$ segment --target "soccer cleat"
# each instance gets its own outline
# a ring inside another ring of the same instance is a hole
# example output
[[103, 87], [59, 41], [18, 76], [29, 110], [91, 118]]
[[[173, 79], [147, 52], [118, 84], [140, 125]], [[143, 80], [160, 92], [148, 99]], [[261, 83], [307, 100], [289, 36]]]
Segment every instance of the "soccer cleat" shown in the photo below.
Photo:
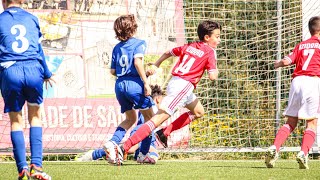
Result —
[[82, 162], [86, 162], [93, 161], [92, 152], [93, 154], [94, 150], [90, 150], [88, 151], [80, 154], [75, 157], [75, 161]]
[[303, 151], [300, 151], [297, 156], [296, 159], [299, 164], [299, 169], [309, 169], [308, 162], [308, 153], [306, 156]]
[[41, 167], [38, 167], [33, 164], [31, 164], [30, 169], [30, 175], [32, 179], [37, 180], [50, 180], [52, 179], [51, 176], [50, 176], [46, 173], [44, 171], [43, 172]]
[[269, 168], [273, 168], [275, 165], [276, 160], [279, 158], [279, 153], [277, 151], [275, 146], [274, 145], [270, 147], [269, 147], [266, 153], [265, 162], [265, 163], [268, 169]]
[[150, 153], [148, 153], [145, 155], [144, 155], [140, 152], [137, 158], [137, 162], [141, 164], [155, 164], [157, 160], [155, 159], [153, 158], [155, 157], [150, 156]]
[[159, 129], [161, 130], [156, 131], [155, 136], [156, 134], [157, 139], [160, 141], [164, 148], [167, 148], [168, 146], [167, 142], [168, 140], [167, 136], [164, 135], [163, 130], [164, 129]]
[[30, 180], [30, 176], [29, 171], [28, 169], [23, 169], [21, 173], [19, 173], [19, 175], [18, 180]]
[[115, 146], [116, 143], [110, 140], [111, 141], [107, 141], [103, 146], [103, 148], [106, 154], [106, 160], [110, 163], [114, 163], [115, 159], [116, 159]]
[[128, 153], [126, 152], [125, 151], [123, 147], [123, 145], [120, 145], [119, 147], [123, 156], [122, 160], [123, 158], [123, 161], [127, 160]]
[[106, 160], [111, 164], [117, 165], [121, 165], [123, 161], [123, 148], [119, 148], [121, 147], [114, 142], [112, 141], [107, 141], [103, 146], [103, 148], [106, 153]]

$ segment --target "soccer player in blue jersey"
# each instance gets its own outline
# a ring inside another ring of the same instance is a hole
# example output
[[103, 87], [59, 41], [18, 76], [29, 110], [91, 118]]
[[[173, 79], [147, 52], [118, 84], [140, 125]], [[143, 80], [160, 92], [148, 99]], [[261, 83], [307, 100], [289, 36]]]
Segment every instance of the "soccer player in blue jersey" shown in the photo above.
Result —
[[[108, 161], [113, 164], [120, 163], [118, 160], [119, 153], [115, 153], [116, 146], [120, 152], [120, 149], [118, 145], [125, 135], [127, 130], [136, 122], [137, 118], [136, 109], [138, 109], [144, 117], [145, 121], [147, 121], [155, 114], [151, 108], [154, 104], [152, 98], [150, 97], [151, 93], [151, 89], [148, 83], [146, 74], [143, 65], [143, 60], [146, 48], [146, 42], [142, 40], [133, 37], [137, 30], [137, 24], [134, 15], [124, 15], [117, 18], [114, 23], [114, 30], [117, 38], [120, 42], [114, 47], [112, 54], [111, 70], [110, 71], [117, 79], [115, 85], [115, 91], [117, 99], [121, 107], [121, 113], [125, 114], [126, 118], [117, 128], [112, 138], [103, 145], [104, 149], [106, 152]], [[141, 152], [138, 157], [138, 161], [144, 161], [144, 159], [151, 159], [149, 156], [148, 149], [141, 149]], [[151, 137], [147, 136], [142, 142], [141, 147], [150, 147]]]
[[[0, 20], [1, 24], [0, 29], [0, 86], [5, 105], [4, 112], [9, 113], [9, 117], [11, 122], [11, 139], [13, 147], [13, 152], [19, 174], [18, 179], [24, 180], [32, 178], [34, 179], [49, 180], [52, 178], [42, 170], [42, 154], [43, 150], [42, 145], [42, 127], [40, 106], [43, 102], [43, 83], [52, 83], [52, 73], [49, 71], [45, 61], [44, 54], [40, 42], [41, 36], [38, 19], [34, 16], [21, 8], [20, 7], [23, 1], [19, 0], [1, 0], [4, 10], [0, 15]], [[30, 125], [30, 139], [31, 161], [29, 169], [26, 159], [26, 150], [23, 132], [22, 108], [27, 100], [28, 118]]]
[[[145, 160], [139, 163], [150, 163], [154, 162], [154, 163], [158, 160], [159, 156], [156, 147], [156, 140], [154, 135], [153, 134], [150, 147], [141, 147], [141, 143], [134, 146], [129, 150], [129, 153], [134, 153], [134, 160], [138, 160], [138, 157], [141, 149], [149, 149], [150, 157], [154, 160], [147, 159], [143, 159]], [[99, 148], [101, 149], [90, 150], [84, 153], [78, 155], [75, 159], [75, 161], [90, 161], [97, 160], [101, 158], [106, 157], [106, 154], [103, 148]], [[159, 85], [151, 85], [152, 92], [151, 94], [152, 98], [156, 105], [157, 106], [153, 106], [154, 112], [155, 113], [156, 113], [162, 100], [164, 93]], [[142, 114], [140, 113], [139, 112], [137, 126], [131, 131], [130, 136], [132, 136], [140, 126], [144, 123], [144, 119]]]

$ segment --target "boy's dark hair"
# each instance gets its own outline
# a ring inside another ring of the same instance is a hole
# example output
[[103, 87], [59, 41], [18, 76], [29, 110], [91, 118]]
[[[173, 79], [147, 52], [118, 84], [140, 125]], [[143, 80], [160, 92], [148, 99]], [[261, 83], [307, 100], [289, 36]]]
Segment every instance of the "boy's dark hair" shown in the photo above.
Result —
[[315, 34], [320, 32], [320, 16], [315, 16], [311, 18], [310, 19], [308, 25], [310, 33], [312, 36], [315, 35]]
[[151, 90], [152, 90], [151, 94], [152, 98], [156, 97], [157, 96], [161, 96], [165, 95], [165, 93], [161, 88], [160, 86], [156, 84], [157, 85], [150, 85]]
[[207, 20], [202, 22], [198, 25], [197, 32], [198, 36], [200, 41], [203, 41], [205, 36], [206, 35], [211, 36], [211, 35], [215, 29], [220, 29], [221, 31], [221, 27], [219, 23], [209, 20]]
[[137, 24], [134, 15], [130, 14], [131, 15], [123, 15], [117, 18], [114, 23], [114, 30], [116, 34], [116, 38], [121, 41], [125, 41], [132, 37], [136, 32], [137, 30], [138, 25]]

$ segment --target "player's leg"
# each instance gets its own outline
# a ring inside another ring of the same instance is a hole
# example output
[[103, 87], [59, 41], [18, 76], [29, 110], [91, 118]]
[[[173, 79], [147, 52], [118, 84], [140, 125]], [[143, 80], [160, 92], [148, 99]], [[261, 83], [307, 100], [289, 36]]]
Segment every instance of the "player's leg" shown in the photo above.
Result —
[[107, 156], [106, 155], [106, 154], [103, 148], [98, 148], [98, 149], [86, 151], [86, 152], [78, 154], [75, 158], [75, 161], [82, 162], [87, 162], [96, 160], [100, 159]]
[[273, 168], [275, 165], [275, 163], [279, 157], [279, 153], [281, 145], [283, 144], [297, 125], [298, 119], [298, 117], [294, 117], [288, 116], [286, 117], [288, 118], [286, 124], [283, 125], [278, 131], [275, 138], [274, 143], [274, 144], [267, 149], [265, 163], [268, 168]]
[[152, 119], [142, 125], [136, 132], [133, 136], [129, 137], [127, 141], [124, 142], [123, 146], [123, 150], [126, 152], [128, 152], [130, 148], [140, 142], [146, 137], [159, 125], [170, 117], [170, 115], [163, 110], [159, 109], [157, 113]]
[[[106, 142], [103, 146], [103, 148], [106, 154], [106, 158], [109, 163], [114, 164], [120, 164], [122, 163], [124, 154], [123, 153], [118, 145], [118, 143], [120, 143], [125, 134], [123, 136], [123, 132], [121, 131], [122, 134], [118, 135], [117, 137], [118, 141], [116, 142], [112, 139]], [[136, 121], [137, 117], [136, 111], [132, 109], [125, 112], [126, 119], [119, 125], [120, 127], [122, 126], [125, 131], [131, 127]], [[117, 132], [116, 130], [115, 135]]]
[[277, 133], [273, 144], [276, 149], [277, 152], [279, 152], [282, 145], [293, 131], [297, 125], [298, 121], [298, 117], [295, 117], [287, 116], [287, 120], [285, 124], [279, 129]]
[[43, 152], [42, 139], [42, 126], [40, 106], [39, 105], [29, 104], [28, 102], [28, 118], [30, 125], [30, 134], [29, 138], [30, 142], [31, 160], [31, 164], [33, 164], [38, 167], [42, 167], [42, 156]]
[[[129, 149], [128, 154], [130, 154], [134, 153], [134, 159], [136, 160], [138, 155], [140, 151], [140, 144], [137, 144], [133, 146]], [[142, 124], [138, 124], [137, 124], [130, 133], [130, 138], [137, 130], [138, 129], [140, 128]], [[144, 123], [141, 121], [140, 121], [140, 122]], [[139, 123], [139, 121], [137, 122]], [[144, 122], [144, 119], [143, 120]]]
[[299, 119], [306, 119], [307, 123], [306, 129], [303, 136], [302, 140], [301, 149], [297, 156], [297, 160], [299, 164], [299, 168], [302, 169], [309, 169], [308, 164], [308, 154], [315, 140], [316, 135], [317, 123], [317, 119], [319, 107], [320, 85], [320, 79], [317, 77], [302, 77], [301, 80], [303, 84], [303, 86], [301, 86], [302, 98], [301, 107], [299, 110], [298, 115]]
[[26, 150], [23, 131], [24, 122], [23, 122], [21, 110], [24, 104], [25, 100], [22, 94], [23, 81], [24, 77], [23, 71], [23, 67], [16, 63], [8, 68], [2, 70], [1, 75], [1, 93], [4, 100], [5, 107], [4, 108], [4, 113], [8, 113], [9, 115], [11, 126], [11, 132], [10, 134], [13, 147], [13, 153], [15, 160], [20, 179], [24, 178], [28, 178], [29, 174], [29, 170], [28, 165], [26, 159]]
[[204, 115], [204, 109], [201, 103], [198, 99], [194, 94], [195, 93], [191, 93], [190, 95], [186, 97], [186, 105], [185, 107], [190, 110], [189, 111], [184, 113], [181, 115], [175, 120], [170, 124], [164, 128], [157, 131], [156, 134], [157, 137], [164, 147], [167, 147], [167, 140], [169, 135], [174, 131], [180, 129], [189, 124], [195, 119], [200, 118]]
[[28, 117], [30, 124], [30, 137], [29, 135], [30, 140], [31, 160], [30, 170], [30, 174], [33, 179], [50, 180], [51, 180], [51, 177], [42, 170], [43, 147], [42, 144], [42, 127], [41, 114], [40, 105], [28, 104]]
[[177, 77], [173, 77], [169, 82], [167, 88], [167, 94], [163, 99], [161, 103], [161, 107], [155, 115], [149, 121], [145, 123], [138, 129], [136, 133], [125, 142], [123, 146], [124, 151], [126, 152], [134, 145], [138, 143], [150, 134], [154, 129], [160, 125], [170, 117], [175, 111], [178, 107], [181, 107], [185, 105], [187, 100], [188, 95], [192, 94], [193, 89], [193, 85], [189, 82]]
[[128, 129], [131, 128], [136, 121], [137, 118], [135, 110], [128, 110], [130, 111], [126, 111], [125, 114], [126, 119], [120, 123], [120, 124], [115, 131], [111, 139], [111, 141], [115, 142], [116, 144], [120, 144], [120, 143], [124, 137]]
[[153, 134], [151, 143], [149, 152], [150, 156], [150, 159], [151, 157], [154, 161], [156, 163], [160, 157], [157, 149], [156, 140], [155, 134], [153, 131], [152, 134]]
[[156, 134], [158, 138], [165, 148], [166, 146], [167, 148], [167, 137], [174, 131], [180, 129], [189, 124], [195, 119], [200, 118], [204, 115], [204, 109], [202, 105], [198, 99], [194, 96], [190, 98], [193, 100], [193, 101], [185, 106], [189, 111], [184, 113], [181, 115], [175, 120], [170, 124], [164, 128], [156, 132]]
[[298, 154], [296, 159], [299, 164], [299, 169], [309, 169], [308, 162], [308, 154], [315, 140], [316, 135], [317, 119], [312, 119], [314, 120], [307, 120], [307, 126], [303, 136], [301, 148], [301, 150]]
[[[149, 154], [149, 151], [151, 143], [152, 137], [152, 132], [151, 134], [142, 140], [140, 147], [140, 152], [143, 156], [147, 155], [148, 152]], [[149, 109], [140, 110], [140, 111], [144, 118], [145, 122], [147, 122], [154, 116], [154, 112], [152, 107], [153, 106], [149, 107]], [[137, 160], [141, 159], [143, 158], [140, 158]]]
[[28, 109], [28, 120], [30, 124], [30, 134], [29, 138], [30, 142], [31, 160], [30, 165], [30, 174], [33, 179], [49, 180], [52, 178], [42, 170], [43, 164], [42, 166], [43, 153], [42, 130], [41, 109], [41, 105], [43, 102], [43, 75], [42, 71], [43, 71], [41, 64], [37, 61], [26, 61], [24, 64], [24, 69], [26, 85], [23, 89], [23, 91], [26, 96], [27, 105]]
[[125, 80], [121, 80], [123, 81], [117, 81], [115, 87], [115, 89], [116, 97], [121, 107], [121, 113], [125, 113], [126, 119], [118, 126], [111, 139], [111, 141], [115, 143], [116, 144], [120, 144], [120, 143], [124, 137], [128, 129], [132, 127], [132, 125], [136, 122], [137, 118], [136, 112], [133, 108], [133, 103], [131, 99], [129, 98], [127, 90], [129, 82]]
[[28, 177], [29, 177], [29, 170], [28, 165], [26, 159], [26, 150], [25, 143], [24, 139], [23, 128], [22, 129], [24, 123], [22, 118], [22, 114], [21, 111], [19, 112], [9, 112], [9, 116], [11, 123], [11, 139], [13, 147], [13, 152], [17, 167], [19, 175], [19, 178]]
[[281, 146], [286, 140], [290, 134], [295, 128], [297, 124], [298, 120], [298, 112], [300, 108], [302, 98], [301, 89], [300, 91], [301, 87], [299, 80], [297, 81], [298, 78], [294, 78], [290, 86], [289, 96], [288, 99], [288, 105], [283, 114], [283, 115], [287, 116], [287, 121], [278, 131], [275, 138], [273, 145], [268, 148], [266, 154], [265, 163], [268, 168], [273, 168], [275, 165], [275, 163], [279, 156], [279, 151]]
[[103, 146], [104, 151], [105, 149], [106, 155], [106, 159], [107, 159], [109, 163], [113, 164], [118, 163], [123, 160], [118, 161], [117, 156], [118, 156], [117, 152], [119, 152], [119, 147], [118, 145], [124, 137], [126, 133], [127, 130], [136, 122], [137, 118], [136, 112], [133, 108], [133, 103], [131, 99], [129, 98], [131, 92], [127, 90], [130, 89], [130, 84], [131, 84], [129, 80], [119, 80], [119, 78], [116, 82], [115, 87], [115, 91], [117, 99], [121, 107], [121, 113], [125, 114], [126, 118], [117, 128], [110, 141], [109, 139]]

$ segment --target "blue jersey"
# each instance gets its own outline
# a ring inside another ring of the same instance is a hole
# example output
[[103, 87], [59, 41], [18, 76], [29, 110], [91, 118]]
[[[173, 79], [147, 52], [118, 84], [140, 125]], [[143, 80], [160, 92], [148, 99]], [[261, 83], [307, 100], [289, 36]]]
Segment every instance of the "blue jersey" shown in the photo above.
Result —
[[36, 60], [40, 62], [44, 69], [44, 78], [46, 79], [52, 76], [46, 64], [42, 48], [40, 43], [40, 39], [42, 35], [40, 31], [39, 23], [37, 17], [22, 9], [18, 7], [10, 7], [0, 14], [0, 20], [1, 24], [0, 29], [0, 63], [5, 63], [11, 61], [17, 61]]
[[134, 38], [131, 38], [126, 41], [122, 42], [120, 42], [115, 46], [113, 50], [112, 55], [111, 69], [115, 69], [117, 78], [118, 77], [123, 77], [128, 76], [135, 77], [139, 77], [139, 75], [134, 65], [134, 58], [143, 57], [144, 57], [146, 46], [146, 42], [143, 40], [138, 39]]

